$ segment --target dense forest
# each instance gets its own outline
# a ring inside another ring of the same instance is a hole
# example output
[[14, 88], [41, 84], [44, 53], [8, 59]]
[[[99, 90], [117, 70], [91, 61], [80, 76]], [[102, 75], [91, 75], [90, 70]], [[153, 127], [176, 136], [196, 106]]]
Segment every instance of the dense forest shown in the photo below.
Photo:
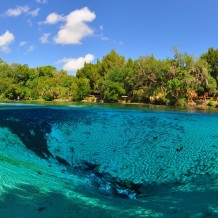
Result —
[[184, 106], [189, 102], [205, 97], [214, 99], [218, 94], [217, 84], [218, 80], [218, 49], [211, 48], [200, 56], [200, 58], [196, 58], [186, 53], [181, 53], [175, 47], [174, 52], [174, 57], [161, 60], [156, 59], [153, 55], [140, 57], [135, 60], [121, 56], [114, 50], [112, 51], [94, 64], [90, 63], [86, 63], [83, 68], [77, 71], [75, 76], [69, 74], [63, 70], [58, 70], [52, 66], [42, 66], [31, 69], [27, 64], [23, 65], [15, 63], [10, 64], [0, 59], [0, 99], [3, 100], [41, 100], [51, 101], [56, 99], [78, 101], [85, 100], [92, 101], [115, 102], [124, 100], [130, 102], [140, 102], [147, 103]]

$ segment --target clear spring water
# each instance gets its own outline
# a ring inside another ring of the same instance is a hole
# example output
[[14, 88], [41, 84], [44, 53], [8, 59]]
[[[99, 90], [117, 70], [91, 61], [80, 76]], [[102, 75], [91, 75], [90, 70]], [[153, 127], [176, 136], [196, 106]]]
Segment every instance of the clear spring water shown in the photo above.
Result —
[[14, 105], [2, 104], [0, 110], [0, 217], [155, 217], [218, 217], [218, 114], [178, 112], [165, 112], [146, 109], [142, 110], [123, 108], [92, 107], [86, 106], [64, 106]]

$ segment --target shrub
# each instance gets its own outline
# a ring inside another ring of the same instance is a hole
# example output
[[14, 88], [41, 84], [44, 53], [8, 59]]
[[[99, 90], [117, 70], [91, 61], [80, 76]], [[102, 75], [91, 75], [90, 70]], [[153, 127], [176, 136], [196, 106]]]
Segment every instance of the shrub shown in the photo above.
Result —
[[210, 106], [214, 107], [215, 105], [215, 103], [213, 99], [211, 97], [208, 103], [208, 106]]
[[46, 101], [52, 101], [53, 99], [52, 95], [50, 93], [46, 93], [45, 95], [44, 93], [43, 99]]
[[186, 98], [179, 98], [176, 103], [176, 106], [180, 106], [183, 107], [187, 106], [187, 102]]

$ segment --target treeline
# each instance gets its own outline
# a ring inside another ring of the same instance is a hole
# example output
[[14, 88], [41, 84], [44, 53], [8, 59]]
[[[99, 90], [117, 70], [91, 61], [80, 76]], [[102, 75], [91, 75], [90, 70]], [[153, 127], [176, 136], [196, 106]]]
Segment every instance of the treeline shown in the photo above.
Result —
[[10, 65], [7, 63], [1, 60], [0, 65], [0, 99], [3, 100], [34, 100], [43, 99], [47, 101], [51, 101], [56, 99], [73, 100], [77, 101], [83, 99], [90, 91], [89, 80], [85, 78], [78, 78], [74, 76], [70, 75], [64, 70], [58, 71], [55, 67], [49, 66], [42, 66], [35, 68], [29, 68], [28, 65], [22, 65], [15, 63]]
[[84, 68], [77, 71], [77, 78], [85, 78], [89, 80], [90, 91], [97, 93], [104, 102], [115, 102], [119, 100], [121, 96], [125, 95], [132, 102], [139, 102], [170, 105], [185, 105], [188, 101], [197, 96], [202, 96], [206, 93], [210, 96], [216, 96], [218, 93], [217, 87], [218, 75], [218, 50], [211, 48], [198, 59], [186, 53], [182, 54], [175, 47], [174, 52], [174, 58], [169, 58], [162, 60], [156, 59], [153, 55], [149, 56], [141, 57], [136, 60], [129, 59], [127, 60], [118, 54], [113, 49], [110, 53], [103, 57], [102, 61], [99, 61], [95, 64], [85, 64]]
[[0, 99], [8, 99], [13, 100], [17, 99], [32, 100], [43, 99], [47, 101], [59, 99], [78, 101], [88, 98], [105, 102], [117, 102], [124, 96], [128, 101], [171, 105], [184, 105], [194, 97], [199, 96], [203, 96], [206, 92], [210, 96], [218, 96], [217, 86], [218, 78], [218, 49], [210, 48], [198, 58], [196, 58], [186, 53], [180, 53], [178, 49], [174, 49], [174, 57], [161, 60], [156, 59], [153, 55], [149, 56], [141, 57], [136, 60], [128, 59], [127, 61], [124, 56], [120, 56], [114, 49], [95, 64], [90, 63], [85, 64], [83, 68], [77, 71], [75, 76], [69, 75], [66, 71], [58, 70], [54, 67], [50, 66], [43, 66], [35, 68], [29, 68], [28, 65], [13, 64], [9, 64], [1, 60], [0, 63]]

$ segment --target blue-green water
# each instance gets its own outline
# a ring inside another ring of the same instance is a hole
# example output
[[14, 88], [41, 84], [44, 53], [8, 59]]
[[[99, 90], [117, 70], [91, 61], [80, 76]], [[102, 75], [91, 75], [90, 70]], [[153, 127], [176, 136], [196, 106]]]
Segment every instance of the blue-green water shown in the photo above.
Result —
[[71, 105], [65, 106], [17, 105], [1, 104], [0, 112], [0, 217], [179, 217], [218, 217], [218, 114], [160, 111], [146, 109], [128, 108], [102, 107]]

